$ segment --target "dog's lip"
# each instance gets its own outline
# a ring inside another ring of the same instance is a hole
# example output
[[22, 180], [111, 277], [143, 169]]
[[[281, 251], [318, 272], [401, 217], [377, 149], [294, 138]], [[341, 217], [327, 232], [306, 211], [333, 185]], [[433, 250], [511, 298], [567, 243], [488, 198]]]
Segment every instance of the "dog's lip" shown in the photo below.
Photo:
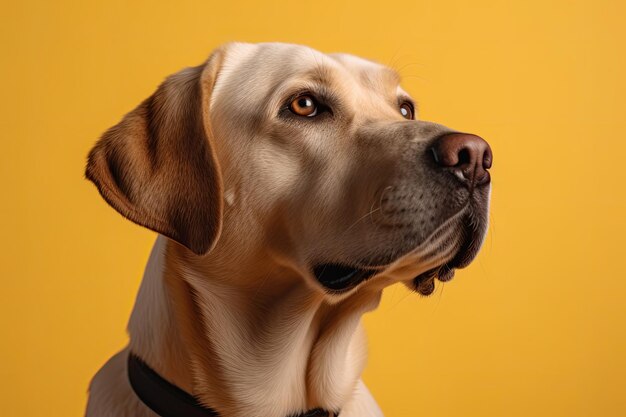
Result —
[[449, 261], [441, 265], [431, 269], [419, 275], [413, 279], [412, 284], [413, 288], [422, 295], [430, 295], [434, 290], [434, 280], [436, 279], [441, 282], [448, 282], [454, 277], [456, 269], [462, 269], [469, 265], [477, 255], [481, 246], [484, 235], [473, 223], [470, 215], [465, 217], [461, 231], [463, 240], [455, 256]]
[[341, 263], [324, 263], [313, 266], [313, 274], [319, 283], [327, 290], [331, 292], [340, 293], [350, 290], [379, 272], [379, 268], [352, 266]]
[[427, 296], [433, 293], [435, 288], [435, 279], [441, 282], [446, 282], [451, 280], [454, 276], [455, 272], [455, 268], [451, 267], [447, 263], [439, 267], [431, 269], [419, 275], [412, 280], [412, 285], [413, 289], [422, 295]]
[[[470, 205], [468, 210], [463, 210], [457, 214], [461, 221], [459, 231], [461, 239], [455, 254], [452, 258], [412, 279], [412, 288], [423, 295], [430, 295], [435, 289], [434, 280], [445, 282], [449, 281], [454, 277], [456, 269], [461, 269], [469, 265], [477, 255], [485, 237], [484, 227], [486, 219], [473, 211]], [[392, 263], [384, 265], [349, 265], [345, 263], [321, 263], [313, 266], [313, 274], [319, 283], [332, 293], [342, 293], [350, 290], [377, 274], [392, 266]]]

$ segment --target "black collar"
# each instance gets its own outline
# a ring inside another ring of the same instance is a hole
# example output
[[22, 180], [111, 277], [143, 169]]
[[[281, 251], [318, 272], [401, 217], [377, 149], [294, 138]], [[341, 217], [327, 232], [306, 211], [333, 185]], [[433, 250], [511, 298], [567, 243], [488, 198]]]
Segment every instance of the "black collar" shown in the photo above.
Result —
[[[216, 411], [201, 404], [198, 399], [163, 378], [140, 358], [129, 352], [127, 368], [130, 384], [134, 391], [141, 401], [156, 413], [162, 417], [220, 417]], [[316, 408], [301, 414], [289, 416], [290, 417], [337, 417], [339, 413], [329, 412], [320, 408]]]

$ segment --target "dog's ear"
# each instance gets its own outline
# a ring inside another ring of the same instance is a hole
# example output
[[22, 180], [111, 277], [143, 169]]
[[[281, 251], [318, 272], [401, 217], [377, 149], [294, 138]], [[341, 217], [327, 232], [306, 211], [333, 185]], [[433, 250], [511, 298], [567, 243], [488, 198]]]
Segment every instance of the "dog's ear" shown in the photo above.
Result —
[[173, 239], [197, 254], [204, 254], [212, 249], [221, 232], [223, 204], [222, 185], [220, 169], [214, 150], [209, 113], [210, 97], [223, 58], [224, 50], [217, 50], [203, 65], [183, 70], [167, 78], [158, 88], [156, 92], [105, 133], [89, 153], [85, 176], [94, 183], [105, 200], [120, 213], [132, 221]]

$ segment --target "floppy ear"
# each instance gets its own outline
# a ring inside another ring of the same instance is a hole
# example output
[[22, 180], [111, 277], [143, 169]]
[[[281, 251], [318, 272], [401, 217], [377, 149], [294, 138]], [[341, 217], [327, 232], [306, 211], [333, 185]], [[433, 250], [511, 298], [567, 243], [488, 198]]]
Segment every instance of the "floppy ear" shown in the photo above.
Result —
[[205, 254], [213, 247], [221, 231], [223, 203], [221, 174], [213, 148], [209, 112], [210, 96], [224, 53], [218, 49], [203, 65], [185, 69], [167, 78], [158, 88], [155, 93], [122, 119], [120, 123], [106, 131], [89, 153], [85, 176], [94, 183], [105, 200], [120, 213], [132, 221], [173, 239], [197, 254]]

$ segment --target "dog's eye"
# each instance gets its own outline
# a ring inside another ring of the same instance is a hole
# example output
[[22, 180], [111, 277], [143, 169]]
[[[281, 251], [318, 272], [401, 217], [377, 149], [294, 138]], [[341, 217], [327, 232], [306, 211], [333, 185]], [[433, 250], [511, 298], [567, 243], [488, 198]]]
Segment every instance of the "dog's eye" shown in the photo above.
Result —
[[294, 99], [289, 106], [290, 111], [299, 116], [312, 117], [316, 116], [318, 112], [318, 105], [313, 97], [307, 95], [303, 95]]
[[400, 107], [400, 112], [404, 118], [411, 120], [415, 119], [414, 118], [414, 113], [413, 106], [408, 102], [404, 102]]

